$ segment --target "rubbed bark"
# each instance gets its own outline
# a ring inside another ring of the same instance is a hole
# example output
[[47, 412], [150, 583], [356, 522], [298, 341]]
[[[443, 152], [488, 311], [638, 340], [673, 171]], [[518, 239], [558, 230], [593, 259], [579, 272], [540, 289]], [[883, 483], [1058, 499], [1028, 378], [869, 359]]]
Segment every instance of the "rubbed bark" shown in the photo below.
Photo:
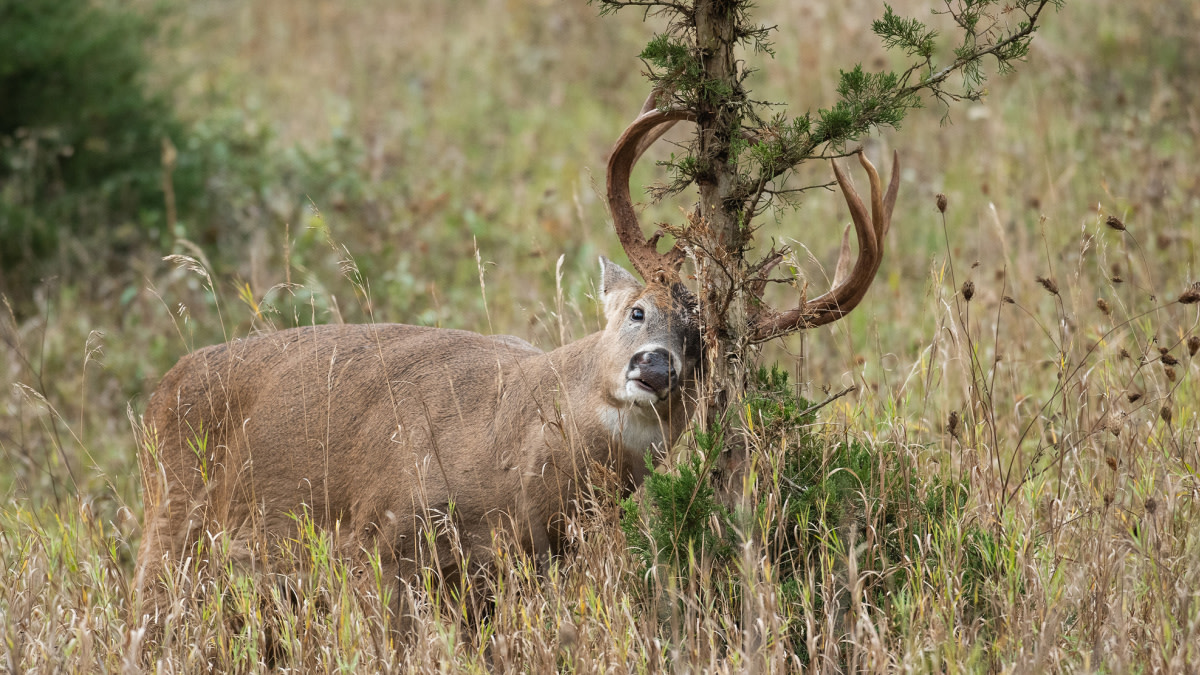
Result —
[[702, 423], [706, 425], [721, 418], [730, 401], [738, 399], [744, 387], [744, 357], [748, 328], [742, 281], [744, 252], [748, 242], [744, 227], [744, 203], [735, 197], [737, 186], [736, 166], [730, 161], [731, 140], [741, 127], [738, 106], [730, 103], [740, 102], [745, 95], [739, 81], [734, 51], [738, 0], [700, 0], [695, 6], [696, 34], [704, 78], [730, 93], [726, 96], [699, 97], [697, 102], [698, 150], [701, 169], [697, 177], [700, 200], [692, 219], [689, 238], [705, 255], [697, 256], [697, 274], [702, 296], [701, 309], [707, 352], [706, 400], [701, 408]]

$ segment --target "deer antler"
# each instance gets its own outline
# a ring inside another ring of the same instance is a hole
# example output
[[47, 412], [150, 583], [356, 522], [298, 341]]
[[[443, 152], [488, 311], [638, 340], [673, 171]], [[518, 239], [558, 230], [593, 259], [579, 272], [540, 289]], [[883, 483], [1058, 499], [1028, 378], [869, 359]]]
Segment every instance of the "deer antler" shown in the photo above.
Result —
[[752, 332], [752, 341], [759, 342], [795, 330], [823, 325], [836, 321], [856, 307], [865, 295], [873, 280], [882, 260], [884, 238], [890, 227], [891, 216], [898, 192], [899, 176], [898, 152], [894, 154], [892, 173], [886, 195], [882, 192], [880, 178], [875, 168], [859, 150], [859, 160], [869, 176], [871, 191], [871, 215], [868, 219], [867, 211], [848, 176], [843, 173], [836, 162], [832, 162], [835, 175], [850, 210], [858, 241], [859, 255], [850, 269], [849, 225], [845, 231], [834, 280], [834, 287], [826, 293], [782, 313], [769, 310], [757, 321]]
[[655, 105], [660, 93], [656, 89], [647, 99], [640, 114], [626, 129], [618, 140], [610, 156], [607, 171], [607, 193], [610, 210], [618, 237], [632, 264], [645, 280], [649, 280], [661, 272], [672, 276], [677, 275], [684, 258], [684, 252], [676, 245], [663, 255], [657, 252], [658, 232], [647, 239], [642, 232], [633, 204], [629, 186], [631, 170], [644, 152], [678, 121], [694, 120], [694, 115], [689, 111], [677, 109], [658, 110]]

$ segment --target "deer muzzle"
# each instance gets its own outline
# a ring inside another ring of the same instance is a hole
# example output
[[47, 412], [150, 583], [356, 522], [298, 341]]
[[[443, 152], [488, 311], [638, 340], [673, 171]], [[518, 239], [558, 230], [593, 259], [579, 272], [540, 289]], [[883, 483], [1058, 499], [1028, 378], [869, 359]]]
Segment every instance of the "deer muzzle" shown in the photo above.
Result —
[[637, 352], [631, 359], [627, 373], [627, 379], [662, 399], [677, 384], [678, 376], [673, 364], [670, 353], [663, 347]]

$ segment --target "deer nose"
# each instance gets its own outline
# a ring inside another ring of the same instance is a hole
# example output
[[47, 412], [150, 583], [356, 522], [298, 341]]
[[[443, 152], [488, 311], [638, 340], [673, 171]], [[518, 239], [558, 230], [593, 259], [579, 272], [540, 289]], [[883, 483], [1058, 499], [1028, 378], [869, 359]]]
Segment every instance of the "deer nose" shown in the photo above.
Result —
[[665, 349], [657, 348], [650, 350], [638, 352], [632, 358], [630, 364], [630, 378], [638, 380], [658, 394], [672, 388], [676, 378], [670, 355]]

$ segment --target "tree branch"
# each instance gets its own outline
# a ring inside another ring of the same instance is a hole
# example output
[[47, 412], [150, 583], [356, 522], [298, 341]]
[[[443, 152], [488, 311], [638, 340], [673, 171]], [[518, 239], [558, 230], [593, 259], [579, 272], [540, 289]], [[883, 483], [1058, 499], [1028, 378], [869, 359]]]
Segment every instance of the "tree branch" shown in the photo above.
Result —
[[1010, 35], [1006, 38], [984, 49], [974, 52], [967, 56], [956, 59], [953, 63], [915, 85], [905, 87], [899, 91], [899, 96], [915, 94], [924, 89], [937, 91], [937, 86], [946, 80], [950, 75], [966, 66], [987, 56], [993, 54], [1030, 36], [1036, 31], [1038, 18], [1045, 7], [1055, 0], [1039, 0], [1038, 5], [1032, 14], [1027, 13], [1028, 22], [1022, 29]]

